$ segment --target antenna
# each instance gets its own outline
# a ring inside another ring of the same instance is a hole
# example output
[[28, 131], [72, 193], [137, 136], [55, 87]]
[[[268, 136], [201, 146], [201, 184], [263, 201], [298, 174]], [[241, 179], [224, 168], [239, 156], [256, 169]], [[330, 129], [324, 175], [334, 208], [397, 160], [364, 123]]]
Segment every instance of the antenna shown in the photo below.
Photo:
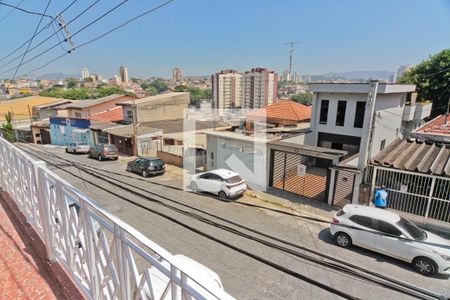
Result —
[[296, 41], [292, 41], [290, 42], [285, 43], [282, 45], [290, 45], [289, 54], [289, 77], [291, 77], [292, 66], [292, 62], [293, 52], [295, 51], [294, 44], [300, 44], [301, 42]]

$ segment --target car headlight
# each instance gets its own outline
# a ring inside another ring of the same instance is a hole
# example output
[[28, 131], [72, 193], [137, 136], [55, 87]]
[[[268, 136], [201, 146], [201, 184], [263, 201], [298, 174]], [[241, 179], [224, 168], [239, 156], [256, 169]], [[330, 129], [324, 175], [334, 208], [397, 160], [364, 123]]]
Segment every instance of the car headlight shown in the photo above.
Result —
[[450, 261], [450, 255], [445, 254], [435, 250], [433, 250], [433, 254], [434, 253], [438, 255], [444, 259], [445, 260]]

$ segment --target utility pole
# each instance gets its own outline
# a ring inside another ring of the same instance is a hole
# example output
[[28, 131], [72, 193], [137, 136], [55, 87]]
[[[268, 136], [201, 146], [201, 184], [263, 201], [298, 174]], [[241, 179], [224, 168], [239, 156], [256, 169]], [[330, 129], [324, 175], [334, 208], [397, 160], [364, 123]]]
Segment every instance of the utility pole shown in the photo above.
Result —
[[450, 96], [449, 98], [448, 105], [446, 114], [445, 123], [446, 124], [448, 124], [448, 119], [450, 112]]
[[289, 77], [293, 76], [292, 75], [292, 66], [293, 52], [295, 51], [294, 44], [298, 44], [302, 42], [291, 41], [284, 44], [285, 45], [290, 45], [289, 56]]
[[137, 108], [135, 103], [135, 99], [134, 98], [132, 103], [133, 111], [133, 133], [132, 137], [133, 149], [132, 148], [133, 156], [137, 156], [138, 155], [137, 146], [137, 125], [138, 127], [137, 120]]
[[66, 34], [66, 36], [65, 41], [70, 43], [71, 47], [69, 51], [68, 49], [69, 54], [75, 47], [75, 46], [71, 38], [71, 34], [68, 28], [67, 29], [67, 25], [61, 14], [58, 15], [59, 26], [62, 27]]

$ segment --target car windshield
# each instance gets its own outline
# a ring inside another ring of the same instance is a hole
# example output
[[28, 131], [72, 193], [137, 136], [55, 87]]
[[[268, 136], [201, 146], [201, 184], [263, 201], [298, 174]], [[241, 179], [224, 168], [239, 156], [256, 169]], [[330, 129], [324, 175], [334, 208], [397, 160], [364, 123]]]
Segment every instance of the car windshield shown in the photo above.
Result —
[[151, 162], [150, 160], [150, 165], [155, 166], [159, 166], [164, 165], [164, 162], [161, 160], [152, 160]]
[[116, 151], [116, 147], [113, 145], [105, 145], [104, 148], [105, 150], [112, 151]]
[[240, 176], [236, 175], [234, 176], [226, 179], [227, 184], [228, 183], [237, 183], [242, 181], [242, 178]]
[[426, 232], [418, 227], [414, 224], [407, 220], [401, 217], [400, 216], [400, 220], [396, 223], [397, 225], [398, 226], [404, 230], [416, 240], [424, 240], [428, 237], [427, 236]]

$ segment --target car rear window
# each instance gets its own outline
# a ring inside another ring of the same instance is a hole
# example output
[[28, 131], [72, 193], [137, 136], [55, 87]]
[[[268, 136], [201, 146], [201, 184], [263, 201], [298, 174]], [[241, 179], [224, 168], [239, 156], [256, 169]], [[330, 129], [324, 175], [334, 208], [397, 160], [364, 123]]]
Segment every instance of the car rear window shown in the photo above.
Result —
[[150, 165], [155, 166], [160, 166], [164, 165], [164, 161], [160, 160], [152, 160], [151, 162], [150, 160]]
[[232, 183], [230, 184], [241, 182], [242, 180], [242, 178], [240, 176], [236, 175], [234, 176], [226, 179], [227, 184], [228, 183]]
[[117, 151], [117, 150], [116, 146], [112, 145], [105, 145], [104, 148], [105, 150], [110, 151]]

